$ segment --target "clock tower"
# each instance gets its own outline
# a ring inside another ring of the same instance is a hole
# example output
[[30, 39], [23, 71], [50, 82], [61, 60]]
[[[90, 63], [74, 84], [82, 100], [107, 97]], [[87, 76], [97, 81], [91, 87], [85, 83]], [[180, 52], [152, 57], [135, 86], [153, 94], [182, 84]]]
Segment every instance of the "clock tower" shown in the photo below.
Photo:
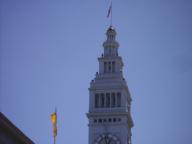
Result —
[[123, 76], [123, 64], [122, 57], [118, 53], [119, 44], [116, 40], [116, 31], [111, 25], [107, 30], [106, 34], [107, 38], [103, 44], [104, 52], [98, 59], [99, 63], [99, 72], [96, 73], [95, 78], [91, 81], [89, 89], [89, 111], [87, 115], [89, 122], [89, 144], [131, 144], [131, 128], [133, 127], [133, 123], [130, 112], [131, 108], [131, 98], [126, 81]]

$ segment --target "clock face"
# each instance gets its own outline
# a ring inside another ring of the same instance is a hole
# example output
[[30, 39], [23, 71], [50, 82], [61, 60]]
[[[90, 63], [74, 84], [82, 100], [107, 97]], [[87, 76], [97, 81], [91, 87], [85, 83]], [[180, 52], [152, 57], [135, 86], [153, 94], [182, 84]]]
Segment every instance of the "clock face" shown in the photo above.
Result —
[[113, 138], [106, 136], [104, 136], [99, 142], [99, 144], [117, 144], [115, 140], [113, 140]]
[[103, 134], [99, 136], [94, 143], [95, 144], [121, 144], [121, 143], [118, 138], [114, 135], [108, 134]]

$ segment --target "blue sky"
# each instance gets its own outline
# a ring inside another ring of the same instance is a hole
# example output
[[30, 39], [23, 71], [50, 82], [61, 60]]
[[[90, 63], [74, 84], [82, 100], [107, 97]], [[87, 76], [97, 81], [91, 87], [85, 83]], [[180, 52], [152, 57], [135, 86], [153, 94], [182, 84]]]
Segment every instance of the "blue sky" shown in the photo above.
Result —
[[[88, 110], [88, 92], [89, 82], [93, 79], [95, 74], [98, 70], [98, 64], [97, 59], [103, 51], [102, 44], [105, 39], [105, 34], [110, 22], [106, 17], [108, 8], [110, 4], [110, 0], [35, 0], [31, 1], [21, 0], [0, 0], [0, 110], [19, 128], [37, 144], [53, 143], [50, 115], [54, 110], [56, 105], [58, 112], [58, 131], [57, 144], [66, 143], [72, 144], [75, 143], [88, 143], [88, 121], [85, 115]], [[192, 1], [188, 0], [113, 0], [113, 24], [117, 32], [117, 38], [120, 44], [119, 52], [123, 59], [125, 65], [124, 70], [124, 75], [126, 79], [133, 99], [132, 106], [132, 114], [135, 125], [133, 129], [133, 144], [178, 144], [183, 143], [188, 144], [192, 144], [192, 114], [191, 110], [192, 92], [191, 93], [192, 84]]]

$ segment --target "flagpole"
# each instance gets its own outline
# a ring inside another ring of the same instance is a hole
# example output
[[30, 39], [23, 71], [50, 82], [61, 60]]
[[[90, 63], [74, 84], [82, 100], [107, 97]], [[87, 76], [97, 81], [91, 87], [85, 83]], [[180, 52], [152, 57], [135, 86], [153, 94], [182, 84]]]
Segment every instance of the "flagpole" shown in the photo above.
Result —
[[55, 106], [55, 112], [51, 114], [51, 118], [53, 129], [53, 144], [56, 144], [57, 128], [57, 109]]
[[56, 137], [54, 135], [54, 144], [56, 144]]
[[[56, 135], [54, 133], [54, 144], [56, 144]], [[57, 107], [55, 107], [55, 113], [57, 116]], [[56, 122], [57, 124], [57, 120], [56, 118]]]
[[111, 27], [112, 25], [112, 10], [113, 12], [112, 8], [113, 10], [112, 5], [112, 0], [111, 1]]
[[57, 113], [57, 107], [55, 107], [55, 113]]

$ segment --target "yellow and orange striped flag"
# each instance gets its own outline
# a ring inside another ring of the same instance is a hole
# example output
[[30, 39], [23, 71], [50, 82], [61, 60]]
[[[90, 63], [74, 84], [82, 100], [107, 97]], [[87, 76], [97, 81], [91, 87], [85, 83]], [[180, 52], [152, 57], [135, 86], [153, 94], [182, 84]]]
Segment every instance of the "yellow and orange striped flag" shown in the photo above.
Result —
[[56, 137], [57, 135], [57, 115], [56, 111], [52, 114], [51, 115], [51, 119], [53, 127], [53, 136]]

